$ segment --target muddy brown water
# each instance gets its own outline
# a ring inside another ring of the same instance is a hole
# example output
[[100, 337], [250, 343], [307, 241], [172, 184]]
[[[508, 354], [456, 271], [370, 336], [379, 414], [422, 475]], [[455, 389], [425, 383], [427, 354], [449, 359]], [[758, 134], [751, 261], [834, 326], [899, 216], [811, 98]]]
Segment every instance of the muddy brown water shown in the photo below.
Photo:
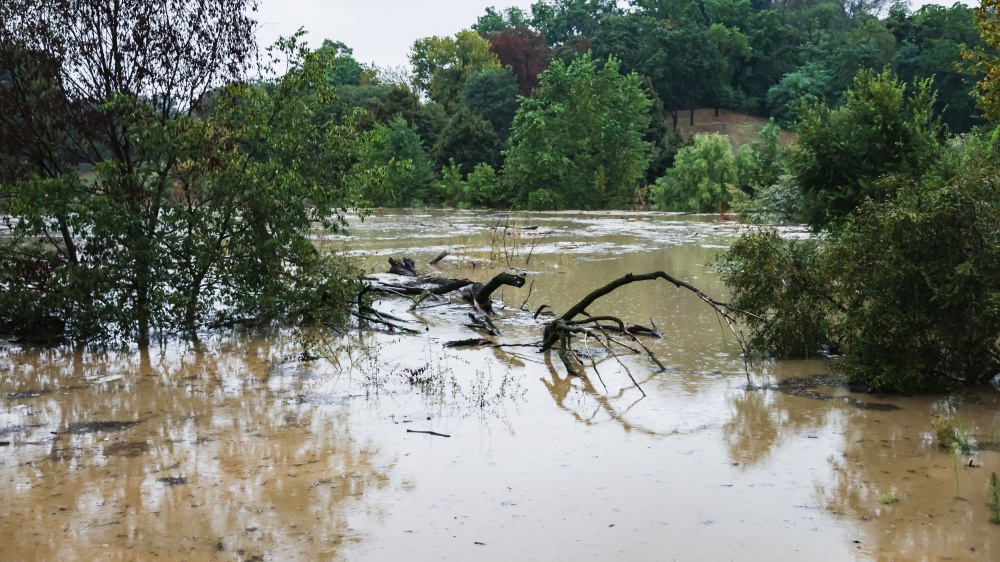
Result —
[[[647, 325], [651, 317], [665, 338], [648, 342], [667, 368], [660, 372], [642, 355], [596, 353], [586, 379], [568, 377], [558, 359], [521, 347], [445, 349], [443, 342], [479, 336], [467, 324], [467, 309], [433, 302], [413, 313], [401, 301], [383, 300], [378, 307], [410, 320], [421, 335], [323, 334], [328, 358], [305, 361], [290, 335], [214, 334], [199, 343], [170, 341], [141, 350], [110, 352], [67, 349], [42, 350], [6, 344], [0, 350], [0, 560], [801, 560], [1000, 560], [1000, 527], [990, 524], [985, 485], [991, 473], [1000, 470], [1000, 454], [988, 450], [957, 458], [936, 446], [930, 426], [932, 416], [959, 416], [981, 442], [995, 441], [1000, 427], [999, 393], [990, 388], [921, 398], [860, 395], [834, 385], [822, 360], [768, 362], [751, 365], [749, 387], [737, 343], [709, 309], [691, 294], [658, 281], [632, 285], [598, 301], [590, 310]], [[541, 324], [528, 312], [545, 303], [560, 313], [591, 290], [627, 272], [668, 271], [719, 297], [726, 294], [710, 262], [732, 239], [734, 226], [708, 217], [623, 213], [486, 215], [468, 212], [380, 212], [355, 225], [351, 237], [318, 234], [324, 247], [345, 248], [372, 270], [383, 271], [387, 256], [411, 256], [421, 266], [444, 248], [453, 253], [437, 266], [442, 275], [485, 280], [508, 265], [527, 272], [532, 288], [503, 290], [497, 341], [513, 344], [537, 341]], [[647, 392], [645, 398], [631, 385], [626, 367]]]

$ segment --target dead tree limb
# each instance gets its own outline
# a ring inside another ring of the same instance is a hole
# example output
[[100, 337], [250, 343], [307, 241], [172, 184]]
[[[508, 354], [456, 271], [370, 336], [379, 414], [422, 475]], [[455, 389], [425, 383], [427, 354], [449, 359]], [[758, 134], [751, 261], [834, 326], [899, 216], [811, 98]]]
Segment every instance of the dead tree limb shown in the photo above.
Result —
[[526, 280], [524, 275], [514, 275], [506, 272], [502, 272], [493, 277], [490, 281], [479, 289], [471, 300], [479, 307], [489, 313], [493, 313], [491, 297], [493, 293], [502, 286], [512, 286], [518, 288], [523, 287]]
[[[569, 369], [564, 348], [570, 346], [570, 339], [580, 324], [594, 323], [601, 330], [601, 325], [594, 320], [610, 321], [619, 326], [622, 332], [641, 345], [651, 360], [662, 369], [663, 365], [647, 347], [628, 331], [621, 320], [613, 317], [591, 317], [587, 312], [587, 308], [600, 298], [609, 294], [621, 287], [635, 282], [662, 279], [678, 287], [691, 291], [714, 310], [720, 319], [725, 321], [740, 345], [743, 352], [745, 369], [749, 383], [748, 349], [745, 338], [736, 320], [729, 312], [732, 308], [727, 304], [713, 299], [696, 287], [685, 281], [676, 278], [662, 271], [643, 274], [627, 274], [590, 293], [565, 313], [547, 324], [544, 331], [541, 351], [549, 351], [556, 343], [560, 343], [560, 357]], [[578, 315], [587, 315], [587, 320], [575, 320]]]
[[[742, 335], [736, 328], [737, 324], [735, 319], [727, 312], [729, 305], [711, 298], [696, 287], [685, 281], [677, 279], [661, 271], [644, 274], [628, 274], [592, 292], [557, 319], [567, 323], [571, 322], [579, 315], [583, 314], [590, 305], [600, 298], [607, 295], [621, 287], [635, 282], [662, 279], [680, 288], [686, 289], [694, 293], [716, 311], [730, 326], [745, 352], [745, 341]], [[559, 339], [558, 334], [552, 333], [551, 328], [557, 325], [555, 320], [547, 326], [542, 351], [550, 349]]]
[[440, 261], [450, 254], [449, 250], [444, 250], [438, 254], [438, 255], [428, 262], [428, 265], [432, 266], [437, 264]]

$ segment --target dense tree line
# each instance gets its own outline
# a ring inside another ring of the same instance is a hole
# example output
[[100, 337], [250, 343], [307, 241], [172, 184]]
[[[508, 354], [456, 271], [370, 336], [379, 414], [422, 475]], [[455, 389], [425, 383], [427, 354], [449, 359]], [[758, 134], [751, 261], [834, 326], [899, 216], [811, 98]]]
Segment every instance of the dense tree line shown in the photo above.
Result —
[[[410, 152], [394, 155], [398, 161], [414, 157], [419, 169], [429, 160], [434, 171], [396, 190], [392, 199], [373, 201], [380, 205], [441, 205], [564, 208], [570, 200], [620, 208], [648, 204], [667, 210], [719, 211], [728, 207], [732, 189], [752, 195], [750, 153], [740, 159], [742, 168], [709, 193], [684, 195], [692, 184], [678, 181], [684, 170], [669, 172], [678, 150], [695, 141], [704, 152], [708, 141], [682, 138], [676, 131], [681, 119], [693, 121], [696, 108], [723, 108], [774, 119], [779, 126], [789, 127], [798, 120], [803, 102], [839, 105], [859, 70], [892, 70], [908, 84], [932, 78], [932, 108], [941, 119], [943, 132], [964, 133], [985, 124], [971, 97], [973, 82], [963, 73], [962, 45], [975, 49], [983, 45], [970, 7], [958, 3], [949, 8], [929, 4], [913, 12], [903, 5], [884, 2], [744, 0], [635, 0], [627, 6], [611, 0], [553, 0], [535, 3], [530, 10], [489, 8], [470, 28], [445, 37], [428, 37], [416, 41], [410, 53], [411, 79], [405, 83], [380, 80], [376, 73], [353, 72], [354, 82], [337, 81], [345, 104], [368, 110], [370, 126], [386, 127], [400, 114], [399, 97], [409, 96], [406, 123], [418, 133], [425, 156]], [[561, 97], [583, 122], [595, 122], [602, 107], [615, 104], [610, 98], [588, 107], [585, 90], [547, 91], [545, 72], [562, 73], [584, 57], [595, 78], [610, 64], [633, 92], [640, 92], [649, 103], [613, 117], [626, 130], [643, 120], [641, 146], [631, 144], [629, 167], [644, 166], [643, 174], [618, 174], [601, 188], [617, 193], [613, 198], [592, 192], [582, 199], [554, 185], [525, 190], [525, 177], [544, 175], [556, 157], [569, 158], [565, 173], [583, 175], [593, 172], [591, 164], [572, 160], [578, 148], [562, 144], [570, 138], [553, 126], [532, 172], [522, 158], [515, 159], [516, 171], [506, 163], [528, 133], [517, 128], [537, 125], [536, 111], [552, 111], [546, 103], [535, 103], [536, 98]], [[490, 197], [461, 185], [475, 169], [492, 168]], [[344, 60], [344, 68], [357, 68], [355, 60]], [[336, 52], [351, 55], [344, 45]]]

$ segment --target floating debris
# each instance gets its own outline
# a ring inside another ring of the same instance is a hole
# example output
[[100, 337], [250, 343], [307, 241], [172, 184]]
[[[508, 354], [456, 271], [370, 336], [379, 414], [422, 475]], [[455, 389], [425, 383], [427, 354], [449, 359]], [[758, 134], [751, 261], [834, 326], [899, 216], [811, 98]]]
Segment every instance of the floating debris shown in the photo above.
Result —
[[124, 430], [140, 423], [139, 421], [89, 421], [87, 422], [79, 422], [68, 425], [65, 432], [71, 434], [84, 434], [101, 432], [120, 431]]
[[187, 483], [186, 477], [164, 477], [156, 480], [169, 486], [173, 486], [182, 485]]

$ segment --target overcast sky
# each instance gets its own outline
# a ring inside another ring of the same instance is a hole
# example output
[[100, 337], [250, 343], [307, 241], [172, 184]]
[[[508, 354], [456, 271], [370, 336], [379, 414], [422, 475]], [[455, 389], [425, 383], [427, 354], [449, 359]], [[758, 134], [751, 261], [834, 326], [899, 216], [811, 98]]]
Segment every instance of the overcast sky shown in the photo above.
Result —
[[[271, 45], [278, 36], [292, 34], [302, 26], [308, 31], [307, 42], [316, 48], [327, 38], [343, 42], [353, 49], [355, 57], [361, 63], [375, 63], [381, 66], [406, 65], [410, 48], [416, 39], [434, 35], [451, 35], [474, 24], [490, 5], [502, 8], [517, 6], [527, 11], [536, 0], [262, 0], [256, 17], [259, 26], [258, 37], [261, 46]], [[915, 0], [912, 5], [931, 3], [951, 5], [953, 0], [930, 2]]]

